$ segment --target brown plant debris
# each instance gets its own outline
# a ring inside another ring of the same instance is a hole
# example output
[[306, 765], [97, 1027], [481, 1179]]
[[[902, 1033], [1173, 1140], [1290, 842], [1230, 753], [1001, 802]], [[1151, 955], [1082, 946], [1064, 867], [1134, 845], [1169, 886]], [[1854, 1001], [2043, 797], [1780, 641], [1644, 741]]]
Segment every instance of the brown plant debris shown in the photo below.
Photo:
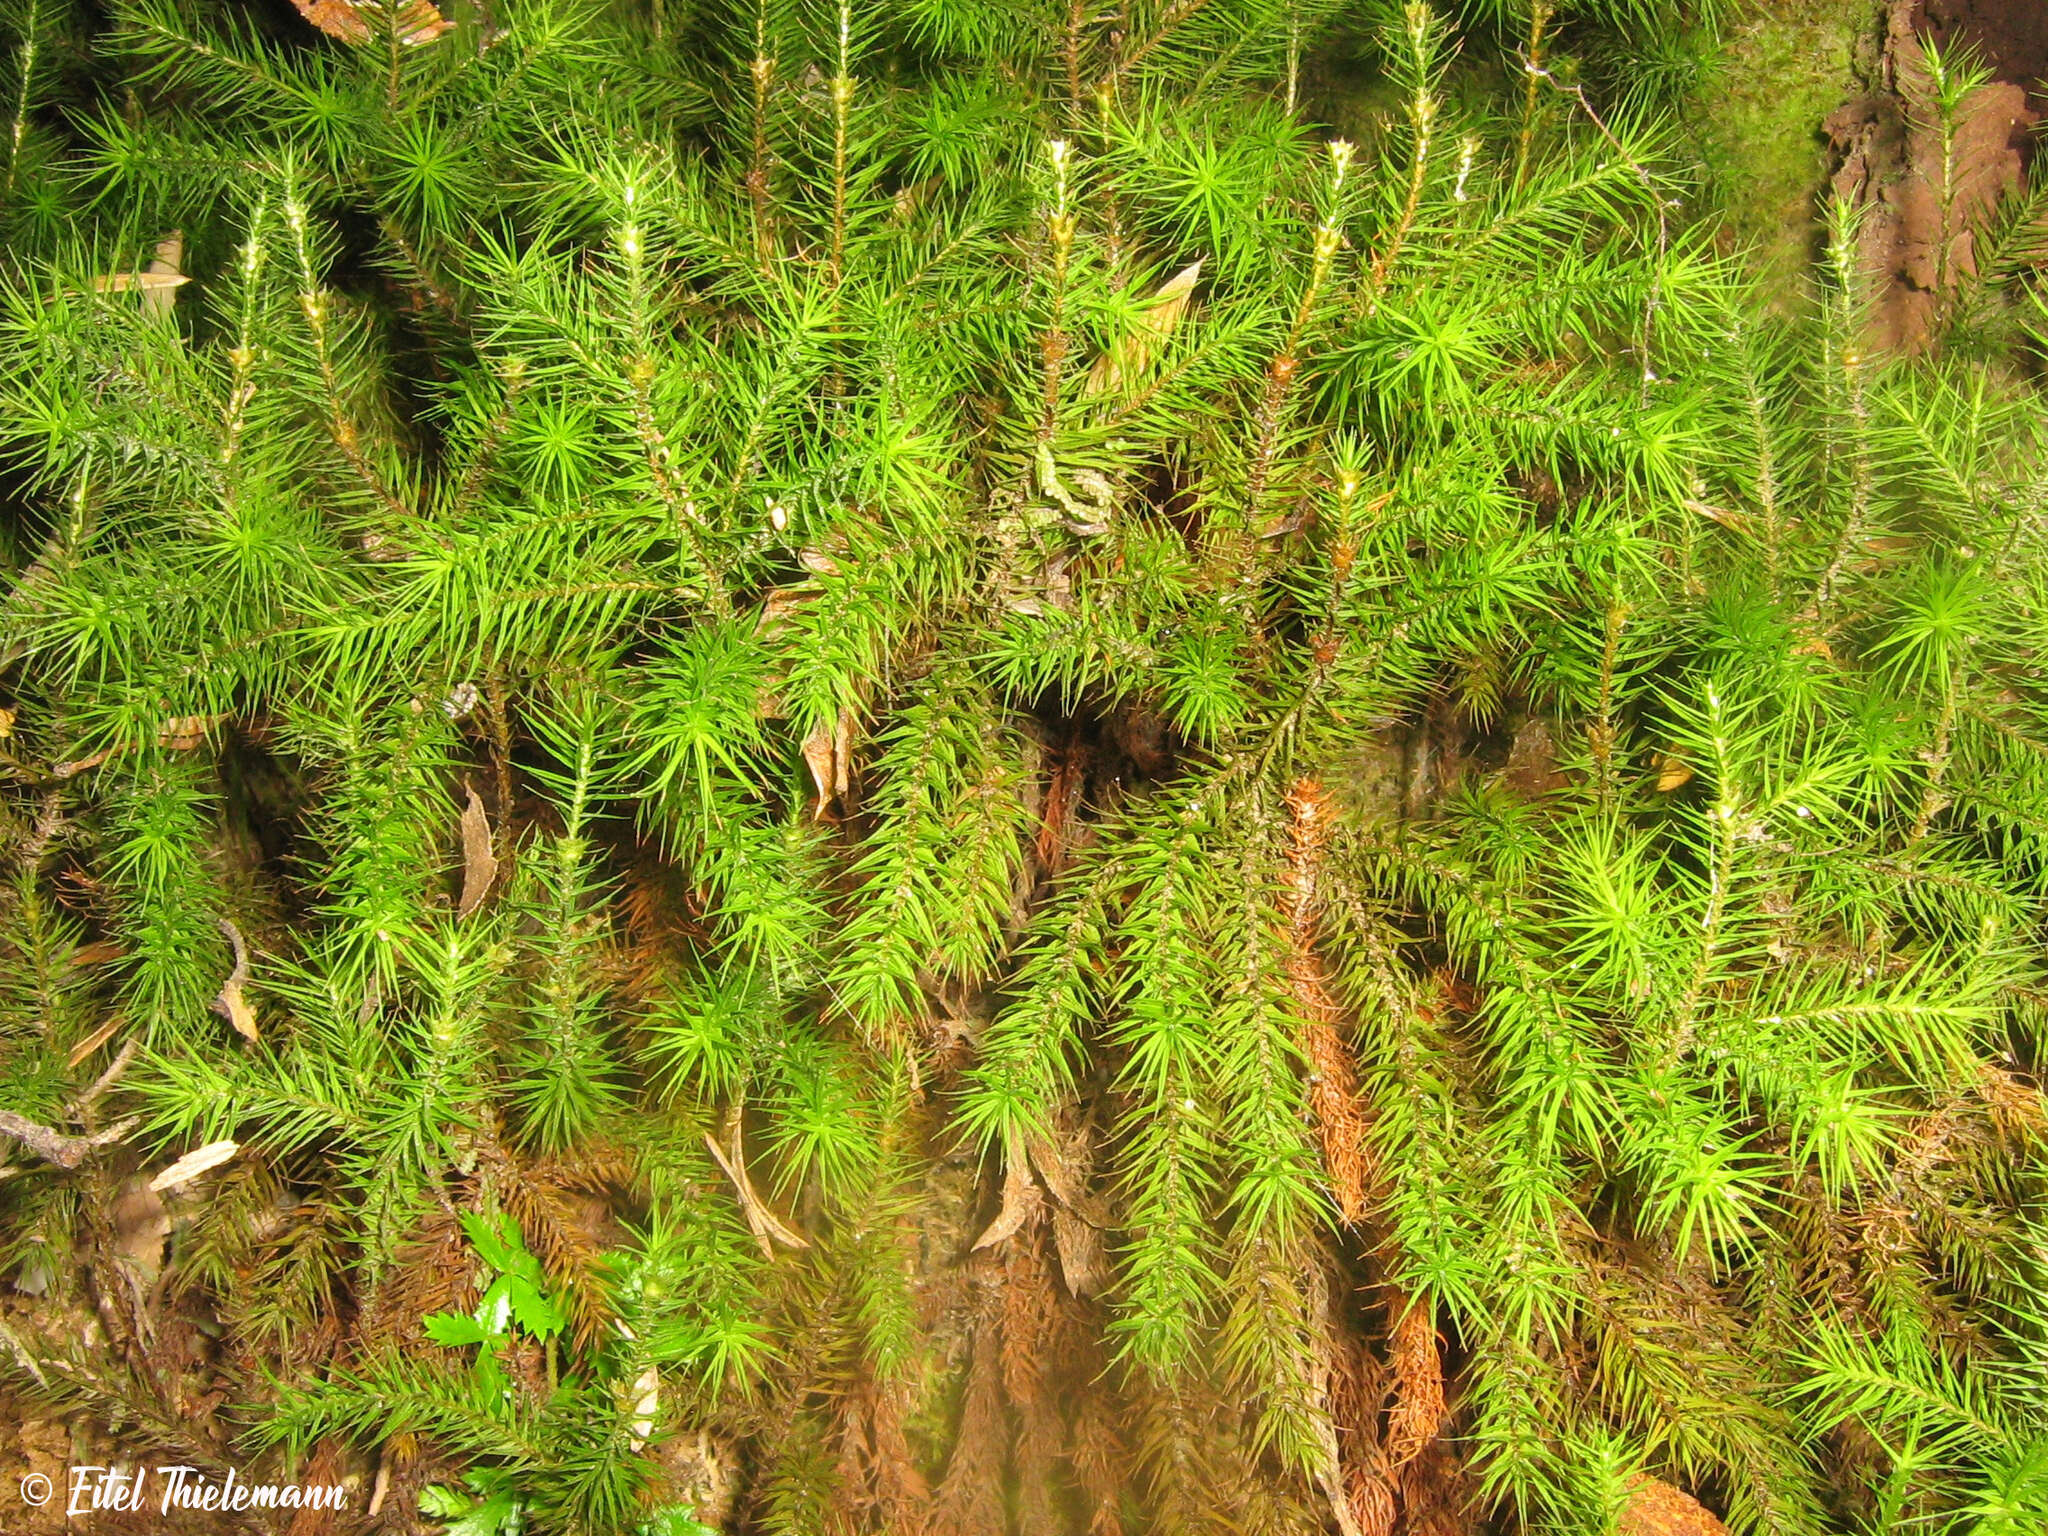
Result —
[[1405, 1515], [1404, 1536], [1475, 1536], [1485, 1527], [1476, 1512], [1479, 1502], [1462, 1454], [1447, 1436], [1439, 1436], [1402, 1473], [1400, 1495]]
[[1032, 1221], [1024, 1237], [1007, 1249], [1002, 1288], [1002, 1366], [1005, 1395], [1018, 1416], [1019, 1429], [1013, 1444], [1018, 1502], [1025, 1530], [1057, 1530], [1059, 1523], [1055, 1505], [1056, 1463], [1064, 1438], [1064, 1425], [1054, 1394], [1054, 1375], [1075, 1344], [1062, 1324], [1071, 1315], [1055, 1284], [1044, 1242], [1044, 1223]]
[[1367, 1536], [1391, 1536], [1398, 1514], [1398, 1503], [1379, 1433], [1379, 1413], [1389, 1372], [1358, 1333], [1347, 1324], [1338, 1308], [1328, 1307], [1327, 1314], [1329, 1373], [1329, 1406], [1352, 1523]]
[[746, 1171], [739, 1122], [735, 1116], [730, 1155], [709, 1132], [705, 1133], [704, 1140], [713, 1157], [735, 1187], [745, 1218], [765, 1257], [773, 1257], [772, 1240], [796, 1249], [808, 1249], [810, 1242], [780, 1220], [755, 1190]]
[[1629, 1502], [1616, 1523], [1620, 1536], [1728, 1536], [1728, 1529], [1722, 1521], [1690, 1495], [1671, 1485], [1648, 1475], [1637, 1475]]
[[121, 1140], [139, 1123], [139, 1117], [128, 1118], [109, 1128], [83, 1136], [68, 1135], [36, 1123], [12, 1111], [0, 1110], [0, 1133], [13, 1138], [29, 1151], [49, 1162], [66, 1169], [76, 1168], [93, 1150]]
[[[125, 1020], [122, 1014], [116, 1013], [108, 1018], [102, 1025], [73, 1046], [67, 1057], [67, 1067], [74, 1069], [109, 1041]], [[71, 960], [74, 967], [80, 963], [76, 952]]]
[[976, 1252], [992, 1246], [1016, 1234], [1042, 1207], [1041, 1193], [1031, 1174], [1028, 1161], [1021, 1151], [1015, 1151], [1007, 1158], [1001, 1206], [996, 1217], [972, 1245]]
[[974, 1329], [971, 1359], [959, 1425], [934, 1504], [930, 1529], [938, 1536], [1001, 1536], [1006, 1528], [1002, 1483], [1007, 1458], [1008, 1424], [1003, 1391], [1003, 1354], [1000, 1286], [984, 1285], [980, 1313]]
[[249, 964], [247, 947], [236, 925], [226, 918], [218, 918], [217, 925], [231, 944], [235, 962], [230, 974], [212, 1005], [213, 1011], [230, 1022], [238, 1034], [254, 1044], [259, 1038], [255, 1014], [243, 991], [249, 973]]
[[161, 1193], [178, 1188], [233, 1158], [239, 1150], [239, 1144], [230, 1139], [208, 1144], [182, 1156], [153, 1177], [148, 1186], [152, 1192]]
[[1318, 866], [1329, 835], [1333, 810], [1331, 798], [1320, 781], [1305, 777], [1296, 782], [1287, 800], [1291, 815], [1286, 873], [1290, 946], [1288, 969], [1302, 1026], [1301, 1046], [1312, 1068], [1309, 1098], [1340, 1213], [1347, 1223], [1365, 1220], [1375, 1175], [1366, 1139], [1369, 1123], [1361, 1104], [1354, 1058], [1338, 1027], [1340, 1013], [1315, 946]]
[[1083, 391], [1090, 395], [1106, 392], [1131, 383], [1145, 370], [1180, 323], [1204, 265], [1199, 260], [1168, 278], [1138, 312], [1130, 328], [1094, 363]]
[[[177, 290], [191, 280], [181, 272], [183, 249], [183, 232], [174, 231], [157, 245], [152, 259], [141, 272], [125, 272], [96, 276], [92, 283], [94, 290], [102, 292], [136, 291], [141, 293], [145, 312], [161, 315], [168, 312], [174, 304]], [[166, 730], [179, 722], [167, 722]]]
[[347, 43], [363, 43], [388, 36], [387, 28], [395, 24], [402, 43], [416, 46], [434, 40], [454, 26], [429, 0], [384, 0], [292, 0], [296, 8], [304, 18], [328, 36]]
[[1437, 1435], [1448, 1410], [1433, 1305], [1425, 1298], [1415, 1298], [1400, 1307], [1389, 1340], [1394, 1397], [1387, 1430], [1387, 1460], [1398, 1469], [1416, 1458]]
[[458, 918], [466, 918], [483, 903], [497, 877], [498, 862], [494, 852], [492, 834], [488, 813], [474, 788], [468, 787], [466, 804], [459, 821], [464, 861], [463, 887], [458, 910]]
[[1102, 1232], [1111, 1224], [1110, 1215], [1088, 1190], [1098, 1152], [1092, 1122], [1069, 1109], [1064, 1111], [1051, 1139], [1034, 1141], [1029, 1148], [1031, 1164], [1052, 1199], [1052, 1231], [1060, 1272], [1070, 1294], [1078, 1300], [1097, 1293], [1108, 1283], [1109, 1269]]
[[830, 725], [821, 722], [809, 732], [802, 744], [802, 753], [818, 793], [818, 801], [814, 814], [815, 819], [823, 819], [832, 804], [846, 800], [850, 787], [850, 770], [855, 722], [851, 710], [842, 709]]

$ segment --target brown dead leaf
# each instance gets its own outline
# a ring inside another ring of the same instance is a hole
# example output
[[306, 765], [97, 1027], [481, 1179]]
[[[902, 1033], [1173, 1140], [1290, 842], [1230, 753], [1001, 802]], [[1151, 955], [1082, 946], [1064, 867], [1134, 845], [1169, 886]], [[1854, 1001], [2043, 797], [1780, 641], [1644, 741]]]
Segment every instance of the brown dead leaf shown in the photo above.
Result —
[[371, 0], [292, 0], [303, 17], [327, 35], [345, 43], [362, 43], [385, 37], [390, 14], [394, 9], [401, 42], [415, 46], [434, 40], [454, 26], [429, 0], [417, 0], [387, 8]]
[[75, 1097], [67, 1107], [67, 1113], [76, 1118], [83, 1118], [92, 1105], [120, 1080], [139, 1052], [142, 1043], [139, 1037], [131, 1037], [126, 1041], [106, 1068], [95, 1081]]
[[802, 745], [802, 754], [813, 778], [819, 798], [816, 814], [821, 819], [831, 799], [835, 778], [834, 733], [820, 722], [806, 737]]
[[798, 552], [798, 563], [805, 569], [817, 575], [833, 575], [839, 573], [841, 568], [838, 562], [830, 555], [821, 550], [807, 546]]
[[659, 1410], [660, 1380], [658, 1368], [649, 1364], [632, 1383], [633, 1416], [629, 1423], [629, 1448], [636, 1452], [640, 1451], [652, 1436]]
[[167, 717], [158, 728], [158, 745], [168, 750], [179, 751], [195, 750], [204, 741], [207, 731], [226, 717], [222, 715]]
[[1104, 393], [1129, 383], [1149, 365], [1157, 353], [1180, 323], [1200, 275], [1202, 263], [1198, 261], [1172, 276], [1156, 291], [1128, 333], [1118, 339], [1094, 364], [1083, 391], [1087, 395]]
[[850, 789], [850, 768], [856, 717], [851, 709], [842, 709], [838, 718], [834, 742], [835, 755], [833, 788], [835, 797], [844, 801]]
[[1656, 782], [1656, 790], [1661, 793], [1668, 793], [1681, 787], [1695, 777], [1691, 767], [1676, 757], [1666, 755], [1658, 759], [1659, 776]]
[[1055, 1202], [1097, 1228], [1107, 1228], [1111, 1223], [1110, 1216], [1087, 1188], [1095, 1167], [1097, 1147], [1091, 1124], [1085, 1120], [1057, 1128], [1055, 1139], [1034, 1139], [1028, 1146], [1032, 1167]]
[[1079, 1299], [1099, 1293], [1110, 1278], [1102, 1232], [1082, 1217], [1058, 1205], [1053, 1211], [1053, 1236], [1061, 1273], [1071, 1295]]
[[463, 888], [458, 908], [458, 918], [466, 918], [480, 906], [488, 894], [498, 872], [498, 862], [493, 851], [491, 827], [486, 810], [474, 787], [467, 789], [467, 803], [459, 819], [464, 859]]
[[0, 708], [0, 740], [5, 740], [11, 736], [17, 717], [16, 712], [10, 709]]
[[1032, 1177], [1027, 1159], [1017, 1150], [1007, 1160], [1001, 1207], [996, 1217], [971, 1246], [974, 1251], [980, 1251], [1003, 1241], [1020, 1230], [1041, 1207], [1042, 1199], [1038, 1185]]
[[246, 1000], [243, 989], [249, 973], [249, 966], [246, 945], [236, 926], [226, 918], [219, 918], [216, 924], [231, 943], [235, 959], [232, 971], [212, 1005], [213, 1011], [230, 1022], [238, 1034], [253, 1043], [259, 1038], [254, 1010]]
[[817, 595], [814, 589], [808, 590], [802, 587], [776, 587], [767, 593], [756, 612], [757, 633], [769, 634], [778, 632], [815, 600]]
[[1070, 1294], [1080, 1299], [1101, 1292], [1110, 1277], [1102, 1232], [1110, 1223], [1110, 1216], [1087, 1188], [1097, 1156], [1090, 1123], [1083, 1120], [1056, 1128], [1053, 1138], [1032, 1141], [1028, 1147], [1031, 1165], [1052, 1200], [1052, 1231], [1060, 1270]]
[[822, 819], [831, 803], [845, 798], [850, 787], [850, 762], [855, 718], [851, 710], [842, 709], [833, 725], [829, 729], [822, 723], [815, 726], [802, 743], [802, 752], [819, 795], [815, 818]]
[[1738, 509], [1721, 507], [1694, 499], [1688, 499], [1685, 504], [1688, 509], [1738, 533], [1747, 533], [1753, 527], [1753, 521], [1748, 514]]
[[139, 1173], [125, 1182], [113, 1202], [109, 1213], [113, 1255], [134, 1271], [142, 1287], [152, 1285], [161, 1271], [172, 1222], [160, 1196]]
[[743, 1213], [765, 1256], [773, 1258], [771, 1239], [794, 1249], [808, 1249], [808, 1240], [781, 1221], [756, 1192], [746, 1171], [741, 1140], [741, 1127], [736, 1117], [733, 1132], [733, 1144], [730, 1155], [708, 1131], [704, 1137], [707, 1148], [736, 1189]]
[[1616, 1523], [1620, 1536], [1729, 1536], [1728, 1529], [1722, 1521], [1690, 1495], [1675, 1487], [1645, 1474], [1639, 1474], [1634, 1483], [1631, 1498]]

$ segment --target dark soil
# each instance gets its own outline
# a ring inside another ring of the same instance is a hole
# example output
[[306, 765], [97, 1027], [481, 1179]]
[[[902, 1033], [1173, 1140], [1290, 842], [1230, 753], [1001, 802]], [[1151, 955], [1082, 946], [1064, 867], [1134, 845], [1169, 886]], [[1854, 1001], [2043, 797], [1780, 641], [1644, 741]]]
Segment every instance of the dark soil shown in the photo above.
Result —
[[[2035, 127], [2048, 108], [2048, 7], [2039, 0], [1891, 0], [1872, 90], [1834, 112], [1825, 125], [1841, 159], [1832, 187], [1836, 194], [1867, 205], [1859, 247], [1873, 302], [1872, 341], [1881, 346], [1919, 352], [1929, 344], [1943, 305], [1977, 269], [1976, 237], [2003, 198], [2024, 191]], [[1923, 39], [1947, 50], [1963, 48], [1993, 69], [1993, 79], [1962, 102], [1948, 175], [1923, 52]]]
[[1945, 48], [1958, 43], [1965, 45], [1993, 69], [1995, 79], [2019, 86], [2029, 94], [2038, 109], [2048, 97], [2048, 5], [2041, 0], [1919, 0], [1913, 22], [1915, 30]]

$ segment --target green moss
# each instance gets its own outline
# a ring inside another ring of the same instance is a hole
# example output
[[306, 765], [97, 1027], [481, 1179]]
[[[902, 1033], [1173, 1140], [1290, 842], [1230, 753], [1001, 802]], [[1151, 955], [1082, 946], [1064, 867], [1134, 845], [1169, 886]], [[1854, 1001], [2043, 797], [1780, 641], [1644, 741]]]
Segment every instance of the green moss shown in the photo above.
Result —
[[1865, 89], [1858, 65], [1858, 47], [1876, 34], [1880, 16], [1872, 0], [1759, 0], [1746, 18], [1728, 24], [1720, 57], [1697, 84], [1686, 115], [1715, 197], [1725, 211], [1732, 240], [1753, 249], [1761, 283], [1779, 304], [1793, 303], [1818, 246], [1817, 206], [1830, 166], [1824, 122], [1830, 113]]

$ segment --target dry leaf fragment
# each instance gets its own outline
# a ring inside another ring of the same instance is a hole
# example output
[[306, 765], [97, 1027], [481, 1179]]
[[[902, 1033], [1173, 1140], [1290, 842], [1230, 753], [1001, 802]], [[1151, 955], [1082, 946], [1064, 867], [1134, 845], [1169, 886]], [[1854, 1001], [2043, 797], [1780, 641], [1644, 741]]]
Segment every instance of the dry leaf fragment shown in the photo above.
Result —
[[778, 633], [785, 628], [794, 616], [815, 599], [816, 593], [798, 588], [778, 587], [768, 593], [757, 611], [756, 621], [757, 633], [763, 635]]
[[393, 10], [401, 42], [415, 46], [434, 40], [454, 26], [429, 0], [411, 0], [410, 4], [380, 5], [377, 0], [292, 0], [303, 17], [327, 35], [346, 43], [361, 43], [383, 38]]
[[1108, 1267], [1101, 1231], [1085, 1219], [1061, 1206], [1055, 1206], [1053, 1213], [1054, 1242], [1062, 1276], [1071, 1295], [1078, 1299], [1096, 1294], [1102, 1290], [1108, 1278]]
[[458, 908], [458, 918], [466, 918], [482, 904], [497, 876], [498, 862], [493, 851], [491, 830], [487, 812], [474, 788], [467, 790], [467, 802], [460, 819], [464, 861], [463, 889]]
[[[79, 1118], [124, 1075], [141, 1048], [140, 1037], [131, 1037], [124, 1044], [111, 1063], [90, 1086], [75, 1097], [67, 1107], [67, 1114]], [[114, 1024], [121, 1021], [117, 1014]]]
[[834, 732], [821, 722], [812, 729], [802, 744], [802, 754], [814, 780], [819, 799], [816, 816], [822, 818], [831, 799], [835, 780]]
[[1117, 340], [1092, 368], [1083, 393], [1090, 395], [1106, 392], [1126, 383], [1146, 367], [1179, 324], [1200, 275], [1202, 264], [1199, 260], [1162, 283], [1136, 321], [1131, 331]]
[[1110, 1215], [1087, 1188], [1096, 1160], [1096, 1146], [1091, 1126], [1084, 1122], [1059, 1133], [1058, 1140], [1034, 1139], [1028, 1147], [1032, 1168], [1059, 1206], [1066, 1208], [1087, 1223], [1099, 1229], [1112, 1225]]
[[741, 1127], [735, 1118], [731, 1156], [708, 1131], [704, 1137], [708, 1149], [735, 1187], [746, 1219], [765, 1255], [772, 1257], [771, 1238], [797, 1250], [810, 1247], [808, 1240], [780, 1221], [756, 1192], [745, 1170], [741, 1139]]
[[850, 790], [850, 767], [856, 717], [851, 709], [842, 708], [838, 717], [833, 745], [834, 749], [833, 791], [836, 798], [844, 800]]
[[659, 1405], [659, 1372], [656, 1366], [648, 1365], [632, 1383], [633, 1403], [633, 1416], [629, 1422], [629, 1447], [636, 1452], [641, 1450], [652, 1436]]
[[979, 1251], [1001, 1242], [1018, 1232], [1040, 1208], [1042, 1202], [1038, 1185], [1031, 1175], [1027, 1159], [1017, 1150], [1007, 1160], [1001, 1207], [996, 1217], [972, 1245], [973, 1251]]
[[116, 1013], [105, 1022], [102, 1026], [72, 1048], [67, 1059], [67, 1066], [74, 1069], [108, 1041], [124, 1021], [123, 1015]]
[[186, 716], [165, 718], [158, 730], [158, 745], [168, 750], [187, 751], [195, 749], [204, 741], [206, 731], [222, 717], [216, 716]]
[[1738, 533], [1746, 533], [1752, 528], [1752, 518], [1740, 510], [1715, 506], [1696, 499], [1689, 499], [1683, 504], [1690, 510]]
[[254, 1011], [245, 998], [243, 988], [250, 971], [246, 946], [236, 926], [226, 918], [219, 918], [216, 924], [231, 943], [235, 959], [232, 972], [212, 1005], [213, 1011], [229, 1021], [238, 1033], [253, 1043], [259, 1038]]
[[112, 1203], [109, 1215], [113, 1235], [111, 1247], [115, 1257], [131, 1268], [142, 1286], [152, 1285], [162, 1270], [166, 1242], [173, 1223], [161, 1198], [138, 1174], [125, 1181]]
[[1671, 792], [1681, 787], [1692, 779], [1694, 774], [1690, 766], [1675, 757], [1663, 756], [1658, 759], [1659, 776], [1656, 782], [1657, 792]]
[[10, 709], [0, 708], [0, 740], [4, 740], [10, 737], [17, 718], [16, 712]]
[[239, 1143], [229, 1140], [207, 1144], [183, 1156], [154, 1176], [147, 1185], [150, 1191], [160, 1193], [177, 1188], [233, 1158], [239, 1150]]
[[821, 820], [833, 800], [843, 800], [850, 789], [850, 761], [855, 720], [851, 710], [842, 709], [830, 728], [821, 723], [815, 726], [802, 743], [802, 752], [820, 796], [814, 817]]
[[169, 312], [175, 302], [176, 290], [191, 280], [180, 272], [183, 250], [182, 232], [174, 231], [156, 246], [154, 257], [141, 272], [114, 273], [94, 277], [92, 285], [95, 291], [139, 291], [142, 295], [144, 312], [159, 315]]

